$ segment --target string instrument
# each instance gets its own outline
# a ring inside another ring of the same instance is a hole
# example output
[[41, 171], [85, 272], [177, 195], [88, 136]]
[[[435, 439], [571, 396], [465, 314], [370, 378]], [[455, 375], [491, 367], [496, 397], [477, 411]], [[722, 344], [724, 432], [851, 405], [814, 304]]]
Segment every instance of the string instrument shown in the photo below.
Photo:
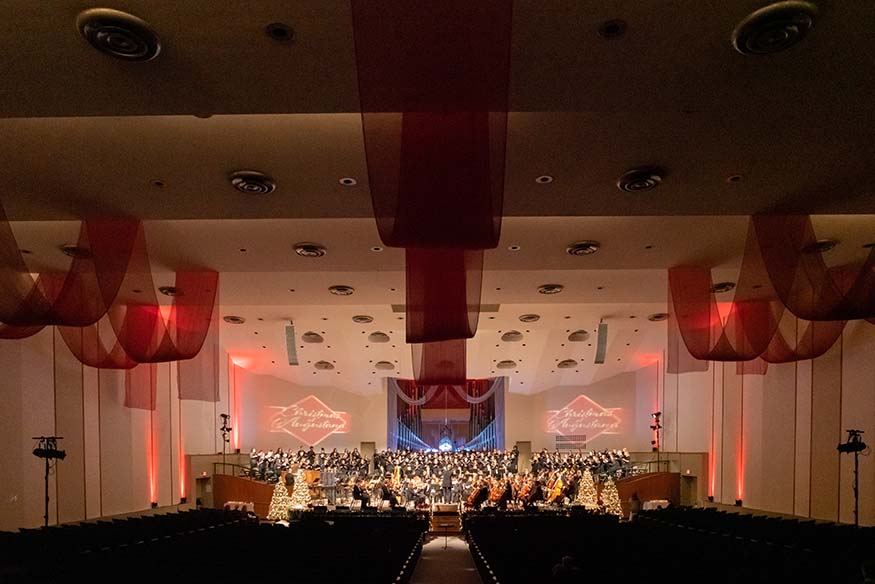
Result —
[[500, 499], [504, 489], [499, 483], [490, 490], [488, 500], [491, 502], [495, 502], [497, 503]]
[[524, 485], [519, 492], [518, 498], [523, 501], [527, 501], [529, 495], [533, 484], [529, 482]]
[[563, 482], [562, 474], [560, 473], [557, 478], [550, 490], [550, 494], [547, 499], [547, 503], [553, 503], [560, 499], [561, 495], [562, 497], [564, 483]]

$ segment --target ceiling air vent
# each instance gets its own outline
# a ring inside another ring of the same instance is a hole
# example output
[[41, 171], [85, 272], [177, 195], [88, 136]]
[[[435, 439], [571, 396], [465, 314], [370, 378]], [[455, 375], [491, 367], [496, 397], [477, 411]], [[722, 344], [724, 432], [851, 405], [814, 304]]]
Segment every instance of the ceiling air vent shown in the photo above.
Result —
[[539, 286], [538, 291], [540, 294], [547, 295], [552, 295], [557, 294], [563, 291], [564, 286], [560, 284], [547, 284]]
[[128, 13], [105, 8], [95, 8], [84, 11], [77, 16], [76, 25], [83, 37], [95, 48], [118, 59], [143, 62], [153, 59], [160, 53], [161, 47], [160, 40], [157, 34], [148, 23]]
[[640, 168], [630, 170], [623, 174], [617, 181], [617, 186], [621, 191], [628, 192], [641, 192], [653, 190], [659, 186], [663, 177], [662, 172], [656, 168]]
[[587, 240], [573, 243], [566, 248], [566, 251], [569, 255], [576, 256], [593, 255], [600, 249], [600, 244], [595, 241]]
[[286, 342], [288, 361], [289, 365], [296, 366], [299, 364], [297, 354], [297, 345], [295, 335], [295, 328], [293, 322], [290, 322], [285, 328]]
[[382, 370], [394, 370], [394, 364], [388, 361], [379, 361], [374, 365], [375, 369]]
[[524, 314], [519, 317], [520, 321], [524, 323], [532, 323], [536, 322], [540, 320], [540, 315], [536, 314]]
[[239, 191], [248, 194], [260, 195], [272, 193], [276, 187], [275, 182], [268, 176], [260, 172], [256, 171], [243, 170], [232, 173], [229, 178], [232, 185]]
[[321, 335], [313, 331], [308, 331], [303, 334], [301, 338], [302, 342], [307, 343], [323, 343], [324, 339]]
[[712, 293], [725, 293], [730, 291], [734, 289], [736, 285], [732, 282], [720, 282], [712, 285]]
[[496, 368], [501, 369], [512, 369], [516, 367], [517, 363], [512, 360], [503, 360], [496, 363]]
[[586, 341], [590, 338], [590, 334], [585, 330], [577, 330], [569, 334], [568, 339], [571, 342], [582, 342]]
[[329, 287], [329, 292], [334, 295], [343, 296], [351, 296], [354, 292], [354, 288], [350, 286], [344, 285], [334, 285]]
[[576, 367], [578, 364], [576, 360], [572, 359], [565, 359], [557, 363], [556, 367], [560, 369], [570, 369]]
[[318, 258], [326, 256], [326, 250], [324, 246], [314, 243], [301, 242], [294, 245], [294, 249], [296, 254], [302, 257], [311, 258]]
[[652, 322], [659, 322], [667, 320], [670, 316], [666, 313], [655, 313], [648, 316], [647, 319]]
[[174, 286], [162, 286], [157, 289], [163, 295], [173, 297], [181, 295], [178, 289]]
[[368, 315], [356, 315], [352, 317], [352, 322], [359, 324], [368, 324], [373, 322], [374, 318]]
[[245, 323], [245, 318], [240, 316], [232, 315], [228, 315], [223, 317], [223, 319], [227, 324], [241, 325]]
[[92, 257], [91, 251], [86, 248], [80, 247], [74, 244], [65, 244], [60, 246], [60, 250], [66, 255], [72, 258], [77, 259], [88, 259]]
[[808, 2], [791, 0], [772, 4], [755, 11], [742, 20], [732, 33], [731, 40], [733, 47], [739, 52], [745, 55], [765, 55], [781, 52], [803, 40], [814, 27], [817, 10], [815, 6]]
[[321, 360], [314, 363], [314, 368], [321, 371], [328, 370], [332, 370], [336, 367], [330, 362]]
[[802, 251], [809, 254], [820, 253], [826, 253], [832, 251], [838, 243], [835, 239], [820, 239], [811, 244], [804, 247]]
[[502, 342], [518, 342], [523, 339], [523, 335], [521, 332], [514, 330], [505, 332], [501, 337]]
[[376, 331], [368, 335], [368, 341], [372, 343], [387, 343], [390, 341], [390, 337], [386, 334], [380, 331]]

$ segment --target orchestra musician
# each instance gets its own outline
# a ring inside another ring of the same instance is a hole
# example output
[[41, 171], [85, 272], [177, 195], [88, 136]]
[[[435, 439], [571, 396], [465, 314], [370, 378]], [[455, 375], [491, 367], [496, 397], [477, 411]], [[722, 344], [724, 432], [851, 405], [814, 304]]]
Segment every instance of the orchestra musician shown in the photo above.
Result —
[[497, 502], [497, 508], [500, 510], [506, 510], [508, 503], [512, 500], [513, 496], [513, 488], [510, 480], [506, 480], [505, 485]]
[[354, 484], [352, 492], [352, 496], [353, 500], [357, 500], [361, 501], [361, 505], [362, 509], [367, 506], [370, 502], [370, 495], [365, 481], [361, 480]]
[[480, 483], [479, 487], [473, 491], [468, 500], [468, 504], [473, 508], [479, 510], [484, 502], [489, 498], [489, 489], [488, 484], [485, 480]]
[[544, 500], [544, 494], [541, 481], [539, 480], [535, 480], [533, 485], [527, 496], [524, 500], [524, 507], [528, 508], [534, 505], [536, 502]]
[[390, 481], [389, 477], [381, 483], [381, 501], [389, 501], [390, 508], [393, 509], [397, 506], [400, 497], [392, 490]]

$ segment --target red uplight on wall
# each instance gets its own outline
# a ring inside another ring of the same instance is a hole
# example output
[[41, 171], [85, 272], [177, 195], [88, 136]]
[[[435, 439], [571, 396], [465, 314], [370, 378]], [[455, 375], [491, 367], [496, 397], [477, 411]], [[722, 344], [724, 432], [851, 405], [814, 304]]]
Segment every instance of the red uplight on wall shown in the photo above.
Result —
[[230, 407], [233, 423], [231, 436], [232, 448], [239, 453], [240, 445], [240, 439], [239, 430], [240, 426], [238, 388], [237, 381], [237, 373], [238, 365], [231, 359], [230, 373], [229, 377], [230, 399], [231, 402]]
[[156, 460], [157, 454], [155, 446], [155, 438], [154, 433], [155, 425], [153, 411], [149, 412], [149, 428], [147, 438], [147, 467], [150, 495], [150, 501], [153, 507], [157, 506], [157, 500], [158, 493]]

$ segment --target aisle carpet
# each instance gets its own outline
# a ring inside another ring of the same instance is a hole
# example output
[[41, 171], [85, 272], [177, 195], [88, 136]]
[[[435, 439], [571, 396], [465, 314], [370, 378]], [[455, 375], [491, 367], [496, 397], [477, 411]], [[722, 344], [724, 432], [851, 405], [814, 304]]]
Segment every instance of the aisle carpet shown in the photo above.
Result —
[[411, 584], [434, 584], [441, 583], [464, 584], [482, 584], [468, 549], [467, 543], [458, 536], [447, 536], [446, 541], [447, 549], [444, 549], [446, 539], [442, 536], [433, 536], [433, 539], [423, 546], [422, 553], [412, 577]]

